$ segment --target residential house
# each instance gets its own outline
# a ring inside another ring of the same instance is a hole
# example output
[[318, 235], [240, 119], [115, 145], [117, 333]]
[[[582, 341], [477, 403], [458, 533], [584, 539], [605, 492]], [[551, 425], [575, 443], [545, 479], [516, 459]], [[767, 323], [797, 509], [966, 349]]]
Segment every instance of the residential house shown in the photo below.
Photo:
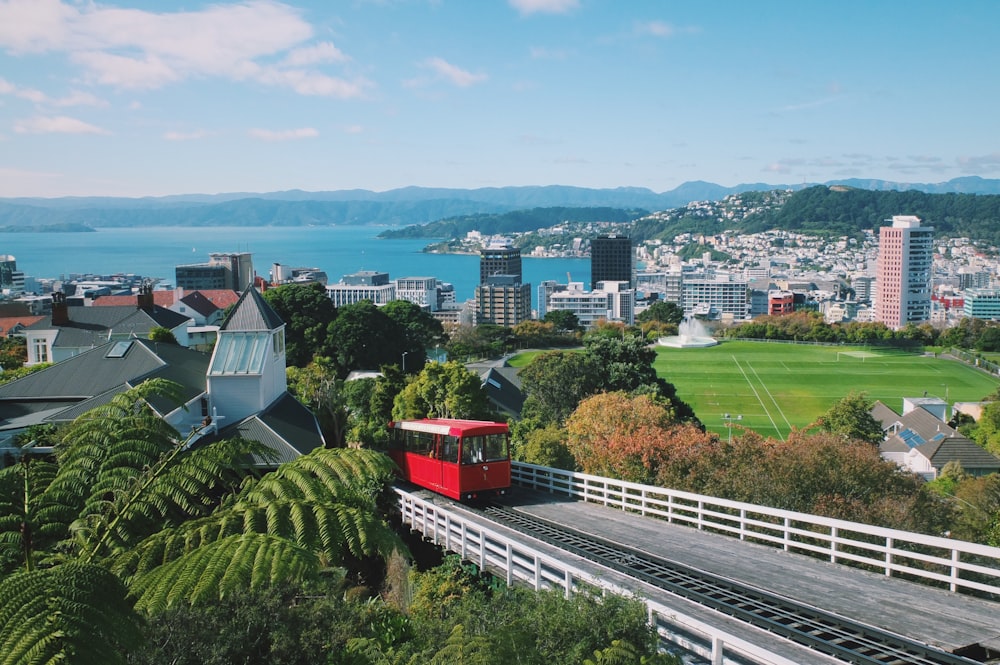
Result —
[[918, 406], [900, 415], [878, 400], [870, 411], [874, 418], [881, 423], [887, 438], [880, 444], [881, 457], [929, 480], [937, 478], [944, 466], [953, 461], [958, 462], [966, 473], [977, 477], [1000, 471], [1000, 459], [987, 451], [981, 446], [964, 436], [926, 408]]
[[[219, 329], [219, 340], [211, 354], [175, 345], [134, 338], [106, 341], [37, 372], [0, 386], [0, 445], [13, 454], [12, 439], [31, 425], [68, 423], [85, 412], [149, 378], [160, 377], [182, 385], [183, 406], [164, 400], [155, 400], [149, 405], [183, 436], [193, 436], [192, 445], [217, 438], [239, 437], [260, 442], [273, 449], [278, 464], [325, 445], [315, 416], [288, 393], [285, 379], [284, 324], [256, 290], [248, 288]], [[275, 463], [258, 459], [259, 466], [270, 467]]]
[[164, 328], [170, 331], [181, 346], [188, 345], [187, 329], [191, 322], [191, 318], [153, 304], [150, 288], [146, 287], [138, 295], [131, 306], [103, 307], [69, 307], [65, 295], [60, 292], [52, 293], [52, 312], [39, 321], [25, 328], [24, 333], [27, 344], [27, 365], [61, 361], [103, 344], [108, 341], [147, 337], [154, 328]]

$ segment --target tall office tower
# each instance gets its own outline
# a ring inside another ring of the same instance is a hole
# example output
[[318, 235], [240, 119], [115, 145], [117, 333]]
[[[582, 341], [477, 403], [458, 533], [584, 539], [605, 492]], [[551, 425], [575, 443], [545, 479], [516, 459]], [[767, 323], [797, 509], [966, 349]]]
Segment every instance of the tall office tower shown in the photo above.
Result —
[[630, 237], [612, 234], [594, 238], [591, 242], [591, 289], [596, 291], [599, 281], [622, 281], [632, 283], [633, 253]]
[[878, 292], [875, 309], [875, 319], [894, 329], [902, 328], [908, 323], [921, 323], [929, 320], [931, 311], [931, 279], [933, 260], [933, 227], [921, 226], [921, 220], [914, 216], [893, 216], [891, 227], [881, 227], [877, 263], [877, 284]]
[[499, 275], [511, 275], [516, 276], [518, 284], [522, 278], [522, 270], [520, 249], [514, 247], [508, 243], [501, 245], [491, 245], [480, 250], [480, 284], [486, 284], [489, 277]]

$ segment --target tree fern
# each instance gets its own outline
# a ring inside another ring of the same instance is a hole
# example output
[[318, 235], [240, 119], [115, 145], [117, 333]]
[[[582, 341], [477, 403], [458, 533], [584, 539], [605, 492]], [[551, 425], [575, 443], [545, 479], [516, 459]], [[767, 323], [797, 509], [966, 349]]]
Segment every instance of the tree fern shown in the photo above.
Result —
[[261, 534], [241, 534], [223, 539], [192, 551], [185, 556], [132, 578], [130, 585], [138, 609], [149, 612], [161, 611], [178, 605], [203, 603], [245, 589], [259, 589], [279, 581], [289, 579], [304, 580], [316, 577], [321, 569], [315, 552], [298, 546], [282, 538]]
[[73, 422], [56, 448], [56, 463], [30, 461], [0, 471], [0, 575], [22, 565], [25, 570], [0, 579], [0, 665], [23, 665], [71, 659], [75, 662], [119, 662], [121, 649], [137, 637], [134, 608], [146, 612], [223, 597], [243, 589], [260, 589], [277, 582], [310, 580], [353, 557], [384, 556], [405, 548], [397, 536], [375, 513], [376, 502], [391, 474], [392, 462], [376, 452], [355, 450], [318, 450], [257, 479], [247, 465], [271, 452], [257, 443], [233, 439], [192, 448], [148, 406], [177, 391], [175, 383], [150, 381], [123, 393]]
[[30, 665], [63, 661], [87, 664], [124, 663], [123, 654], [139, 643], [141, 622], [125, 598], [125, 590], [118, 578], [101, 566], [70, 563], [53, 568], [17, 573], [0, 580], [0, 665]]
[[[147, 574], [156, 567], [183, 557], [233, 535], [266, 535], [284, 539], [298, 547], [313, 550], [323, 556], [316, 564], [339, 565], [349, 556], [358, 557], [377, 555], [387, 559], [394, 550], [406, 550], [397, 535], [373, 512], [374, 500], [365, 499], [365, 493], [351, 489], [349, 482], [366, 487], [376, 479], [388, 477], [391, 464], [386, 457], [370, 451], [343, 449], [320, 449], [289, 463], [256, 481], [247, 482], [237, 498], [204, 518], [187, 521], [173, 528], [162, 529], [128, 550], [117, 554], [111, 561], [115, 571], [126, 576]], [[342, 471], [348, 468], [354, 469], [353, 475]]]

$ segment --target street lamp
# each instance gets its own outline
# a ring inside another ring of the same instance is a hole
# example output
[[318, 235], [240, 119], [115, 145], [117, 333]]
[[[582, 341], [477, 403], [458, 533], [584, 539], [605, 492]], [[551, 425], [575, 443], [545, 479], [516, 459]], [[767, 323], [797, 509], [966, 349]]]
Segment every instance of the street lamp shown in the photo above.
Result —
[[724, 413], [722, 417], [726, 424], [728, 431], [728, 439], [727, 443], [731, 445], [732, 435], [732, 424], [733, 420], [741, 421], [743, 416], [741, 415], [732, 415], [728, 413]]
[[409, 351], [404, 351], [402, 354], [402, 371], [405, 375], [406, 369], [406, 357], [409, 353]]

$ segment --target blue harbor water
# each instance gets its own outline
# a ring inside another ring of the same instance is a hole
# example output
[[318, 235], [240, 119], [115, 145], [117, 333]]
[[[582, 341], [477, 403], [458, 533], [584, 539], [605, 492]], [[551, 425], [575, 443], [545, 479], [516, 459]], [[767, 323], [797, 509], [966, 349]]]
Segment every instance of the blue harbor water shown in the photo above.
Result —
[[[274, 262], [290, 267], [316, 267], [326, 272], [331, 283], [336, 282], [345, 274], [366, 270], [387, 272], [391, 278], [429, 276], [454, 284], [459, 302], [472, 298], [479, 276], [479, 256], [430, 254], [421, 251], [431, 240], [384, 240], [375, 238], [385, 227], [340, 226], [335, 227], [212, 227], [132, 228], [103, 228], [93, 233], [9, 233], [0, 235], [0, 254], [14, 255], [18, 269], [33, 278], [67, 278], [72, 274], [136, 274], [173, 284], [175, 265], [207, 262], [209, 253], [250, 252], [256, 273], [267, 278]], [[523, 279], [534, 287], [547, 278], [565, 284], [568, 272], [575, 281], [590, 282], [590, 260], [578, 258], [525, 258], [523, 262]]]

